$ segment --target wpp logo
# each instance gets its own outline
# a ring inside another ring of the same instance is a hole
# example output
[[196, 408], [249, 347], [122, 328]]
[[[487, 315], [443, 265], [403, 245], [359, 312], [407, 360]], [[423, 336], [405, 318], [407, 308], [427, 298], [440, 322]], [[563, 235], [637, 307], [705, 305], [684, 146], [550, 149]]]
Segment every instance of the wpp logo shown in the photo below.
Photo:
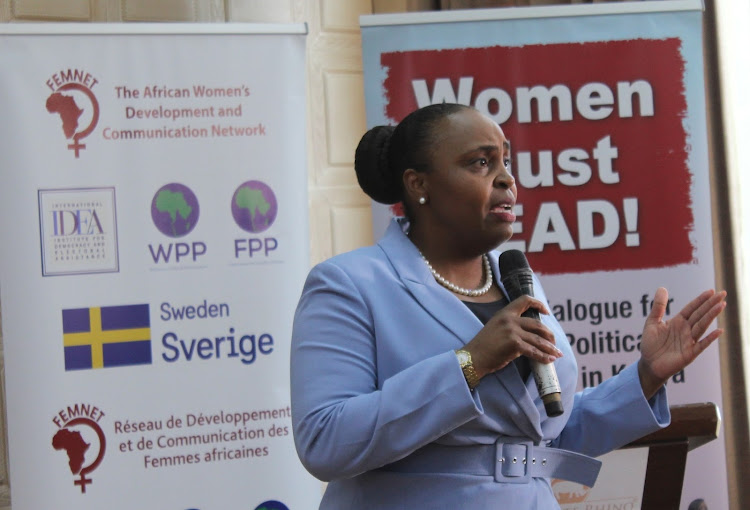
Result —
[[[191, 189], [180, 183], [170, 183], [161, 187], [153, 197], [151, 205], [151, 217], [154, 224], [161, 233], [170, 238], [182, 238], [192, 232], [198, 222], [200, 209], [197, 197]], [[177, 264], [192, 260], [193, 264], [207, 252], [207, 244], [201, 241], [188, 242], [160, 243], [155, 246], [149, 244], [150, 253], [155, 264], [172, 262]]]
[[[195, 229], [200, 217], [200, 204], [194, 191], [182, 183], [173, 182], [160, 187], [151, 199], [151, 217], [154, 225], [160, 233], [175, 240], [171, 242], [149, 244], [148, 248], [154, 264], [161, 265], [200, 267], [201, 259], [208, 253], [208, 242], [201, 240], [183, 240]], [[235, 189], [231, 197], [230, 210], [235, 223], [243, 231], [256, 235], [235, 239], [232, 252], [233, 259], [250, 259], [249, 263], [268, 260], [278, 248], [279, 242], [276, 237], [265, 235], [257, 235], [267, 231], [275, 222], [279, 208], [276, 196], [271, 188], [263, 182], [256, 180], [251, 180], [243, 183]]]

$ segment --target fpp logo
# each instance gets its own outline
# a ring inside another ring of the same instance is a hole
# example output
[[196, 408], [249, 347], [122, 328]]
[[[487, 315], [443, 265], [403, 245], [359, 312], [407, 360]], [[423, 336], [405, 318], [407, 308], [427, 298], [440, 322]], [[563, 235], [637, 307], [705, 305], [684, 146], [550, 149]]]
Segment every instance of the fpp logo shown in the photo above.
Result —
[[[272, 189], [265, 183], [255, 180], [251, 180], [240, 185], [236, 190], [232, 198], [231, 209], [233, 217], [237, 225], [245, 231], [254, 234], [262, 233], [271, 227], [276, 219], [278, 208], [277, 199]], [[262, 256], [267, 258], [271, 252], [277, 249], [278, 245], [277, 239], [273, 237], [249, 237], [248, 239], [235, 239], [235, 259], [246, 253], [249, 258]]]
[[93, 480], [89, 476], [100, 464], [103, 460], [106, 448], [106, 437], [99, 423], [106, 414], [95, 405], [78, 403], [63, 409], [53, 416], [52, 421], [57, 427], [52, 439], [52, 447], [56, 450], [65, 451], [68, 458], [68, 465], [73, 475], [78, 475], [78, 478], [73, 480], [74, 485], [79, 486], [82, 493], [86, 493], [86, 486], [92, 484]]
[[[200, 207], [196, 196], [191, 189], [180, 183], [173, 182], [162, 186], [154, 195], [151, 205], [151, 214], [152, 220], [157, 229], [164, 235], [171, 238], [181, 238], [187, 236], [195, 227], [198, 221], [200, 213]], [[153, 262], [157, 264], [180, 263], [190, 261], [195, 262], [207, 252], [207, 245], [201, 241], [195, 241], [191, 243], [177, 241], [179, 242], [152, 245], [148, 244]]]
[[91, 73], [80, 69], [66, 69], [54, 74], [46, 81], [46, 85], [53, 91], [46, 101], [46, 108], [49, 113], [58, 115], [62, 123], [62, 128], [65, 138], [72, 141], [67, 147], [74, 151], [75, 157], [79, 159], [80, 151], [87, 147], [80, 141], [89, 136], [95, 129], [99, 119], [99, 104], [92, 90], [99, 82]]

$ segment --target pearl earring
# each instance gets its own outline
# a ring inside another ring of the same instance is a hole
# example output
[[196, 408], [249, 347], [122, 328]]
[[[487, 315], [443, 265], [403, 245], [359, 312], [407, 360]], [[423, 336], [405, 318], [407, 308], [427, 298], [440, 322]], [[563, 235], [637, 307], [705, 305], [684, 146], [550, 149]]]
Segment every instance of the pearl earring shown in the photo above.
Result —
[[420, 197], [418, 201], [420, 205], [424, 205], [426, 202], [427, 201], [425, 197], [423, 196], [421, 197]]

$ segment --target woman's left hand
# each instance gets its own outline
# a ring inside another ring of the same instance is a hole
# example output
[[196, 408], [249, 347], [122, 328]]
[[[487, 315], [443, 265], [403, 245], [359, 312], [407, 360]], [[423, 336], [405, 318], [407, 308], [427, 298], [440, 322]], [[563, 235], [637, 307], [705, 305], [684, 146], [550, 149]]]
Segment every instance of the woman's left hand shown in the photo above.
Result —
[[665, 322], [663, 320], [668, 301], [668, 291], [662, 287], [655, 292], [653, 306], [644, 326], [641, 345], [641, 356], [638, 367], [639, 375], [644, 394], [647, 399], [651, 398], [670, 377], [682, 370], [722, 334], [723, 329], [716, 329], [704, 336], [705, 332], [725, 307], [726, 291], [716, 293], [712, 290], [705, 291], [684, 307], [677, 315]]

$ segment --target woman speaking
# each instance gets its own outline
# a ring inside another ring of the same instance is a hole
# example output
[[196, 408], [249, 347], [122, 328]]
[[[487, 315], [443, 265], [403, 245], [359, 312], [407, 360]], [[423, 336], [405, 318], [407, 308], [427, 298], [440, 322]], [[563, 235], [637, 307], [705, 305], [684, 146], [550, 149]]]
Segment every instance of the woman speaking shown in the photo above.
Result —
[[[379, 126], [365, 133], [356, 151], [355, 167], [361, 188], [374, 200], [388, 204], [403, 202], [406, 218], [393, 220], [383, 238], [376, 245], [334, 257], [314, 267], [307, 278], [294, 319], [291, 361], [292, 416], [295, 444], [302, 463], [315, 477], [329, 482], [320, 507], [327, 510], [410, 509], [543, 510], [558, 508], [548, 480], [553, 477], [593, 485], [600, 463], [593, 459], [670, 423], [664, 383], [694, 360], [722, 331], [705, 332], [724, 308], [725, 292], [704, 291], [670, 320], [663, 321], [668, 299], [667, 290], [659, 288], [644, 326], [639, 361], [598, 386], [575, 394], [578, 366], [561, 326], [551, 314], [540, 282], [533, 276], [534, 294], [509, 299], [498, 264], [498, 247], [511, 237], [517, 189], [509, 170], [511, 146], [498, 124], [471, 107], [441, 103], [414, 111], [396, 127]], [[552, 364], [559, 379], [562, 415], [548, 416], [532, 375], [532, 366]], [[540, 320], [522, 315], [529, 310], [539, 312]]]

